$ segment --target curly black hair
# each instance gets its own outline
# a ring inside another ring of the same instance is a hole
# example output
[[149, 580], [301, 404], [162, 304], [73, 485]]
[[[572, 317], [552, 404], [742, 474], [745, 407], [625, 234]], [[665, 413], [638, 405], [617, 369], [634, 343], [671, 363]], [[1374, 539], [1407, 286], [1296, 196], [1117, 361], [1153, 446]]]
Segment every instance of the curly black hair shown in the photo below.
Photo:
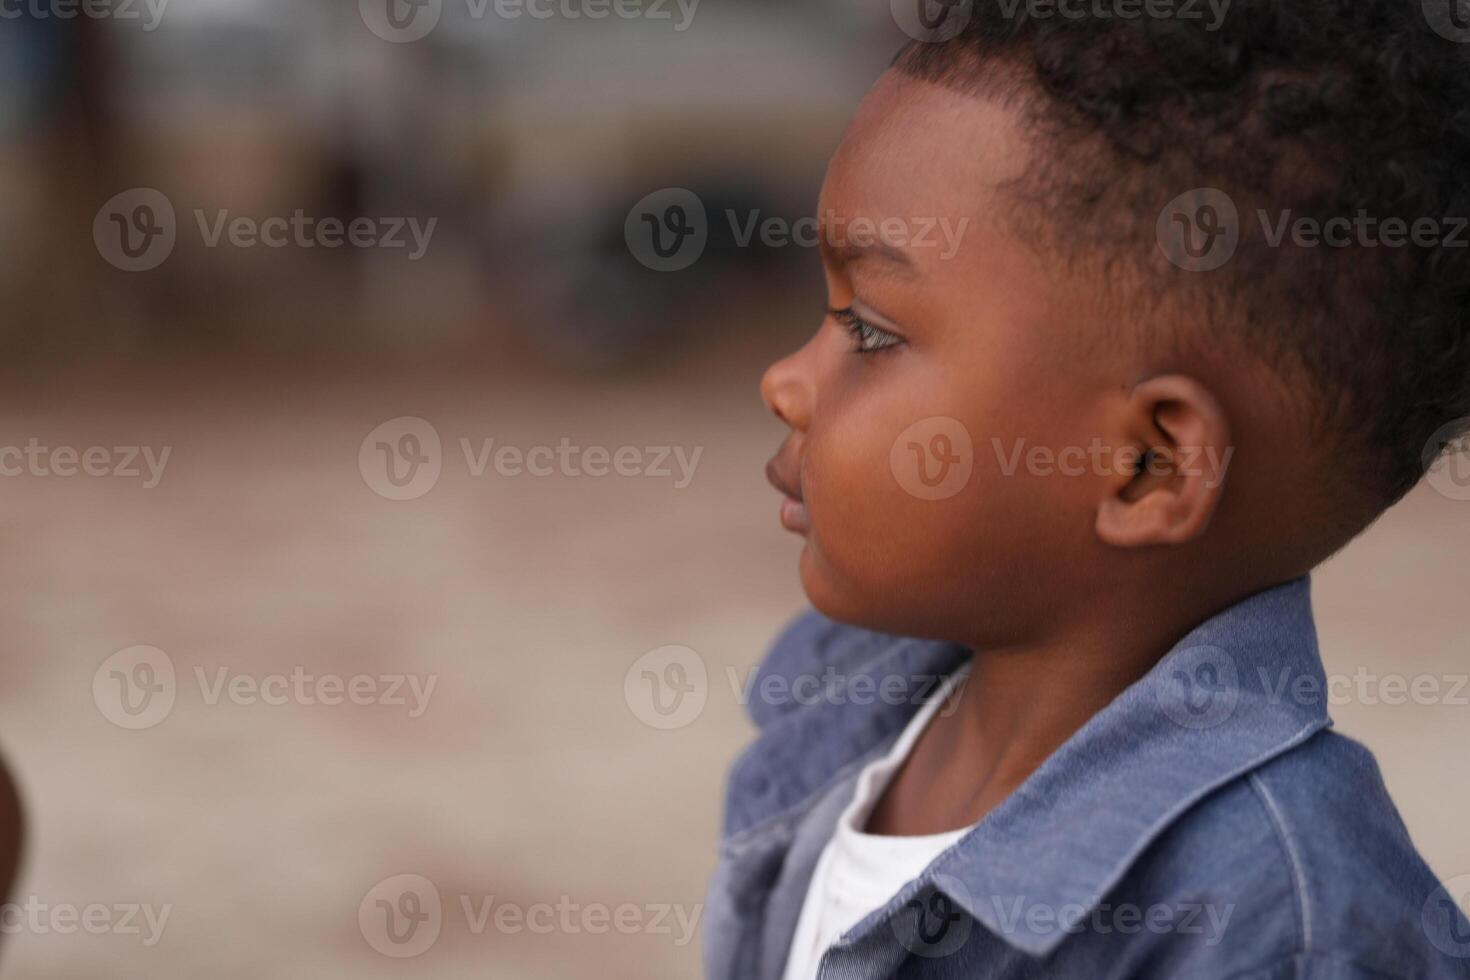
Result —
[[[949, 7], [965, 26], [952, 36], [911, 43], [893, 64], [905, 75], [1023, 104], [1037, 139], [1046, 141], [1024, 197], [1047, 203], [1050, 238], [1075, 247], [1106, 245], [1116, 253], [1119, 234], [1136, 246], [1124, 249], [1166, 296], [1194, 301], [1197, 342], [1228, 335], [1244, 342], [1294, 388], [1307, 390], [1314, 423], [1333, 449], [1334, 475], [1353, 491], [1372, 517], [1415, 486], [1436, 453], [1424, 451], [1438, 430], [1470, 414], [1470, 235], [1462, 219], [1470, 216], [1470, 42], [1470, 29], [1454, 40], [1462, 0], [1225, 0], [1224, 18], [1185, 15], [1208, 7], [1203, 0], [964, 0]], [[1195, 188], [1216, 188], [1239, 206], [1239, 243], [1230, 261], [1217, 270], [1190, 271], [1167, 261], [1155, 225], [1166, 202]], [[1286, 212], [1298, 217], [1431, 220], [1439, 232], [1391, 248], [1371, 236], [1310, 247], [1271, 234]]]

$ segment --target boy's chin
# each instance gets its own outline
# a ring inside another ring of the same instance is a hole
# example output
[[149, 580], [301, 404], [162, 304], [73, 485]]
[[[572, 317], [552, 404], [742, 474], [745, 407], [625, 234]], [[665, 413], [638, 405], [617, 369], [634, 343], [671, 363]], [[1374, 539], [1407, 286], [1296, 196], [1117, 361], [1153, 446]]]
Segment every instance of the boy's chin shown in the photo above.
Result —
[[809, 542], [801, 554], [799, 565], [801, 584], [808, 600], [815, 609], [832, 620], [852, 626], [893, 635], [917, 638], [938, 638], [938, 632], [932, 623], [926, 624], [913, 608], [895, 605], [899, 588], [889, 590], [877, 585], [862, 587], [839, 574]]
[[815, 609], [831, 619], [851, 625], [871, 628], [863, 620], [863, 604], [850, 586], [841, 580], [814, 547], [809, 538], [799, 558], [799, 573], [802, 586], [808, 600]]

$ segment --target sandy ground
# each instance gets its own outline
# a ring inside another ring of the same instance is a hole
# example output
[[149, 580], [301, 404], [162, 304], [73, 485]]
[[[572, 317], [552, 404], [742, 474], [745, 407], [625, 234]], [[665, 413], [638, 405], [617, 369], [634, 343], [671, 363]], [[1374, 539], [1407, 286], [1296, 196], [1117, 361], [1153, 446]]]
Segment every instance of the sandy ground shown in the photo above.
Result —
[[[63, 383], [16, 380], [5, 386], [6, 445], [173, 447], [162, 481], [151, 489], [132, 477], [7, 477], [0, 481], [5, 683], [0, 693], [0, 735], [28, 801], [33, 835], [17, 901], [100, 910], [112, 927], [97, 935], [45, 916], [5, 938], [3, 975], [33, 978], [441, 978], [694, 977], [700, 972], [696, 917], [714, 858], [724, 768], [750, 733], [728, 675], [744, 675], [778, 625], [800, 606], [795, 541], [780, 531], [760, 469], [780, 435], [752, 397], [756, 370], [709, 363], [638, 384], [485, 380], [471, 364], [451, 371], [256, 371], [228, 377], [198, 368], [76, 375]], [[1422, 488], [1317, 576], [1317, 601], [1329, 670], [1451, 677], [1470, 670], [1465, 619], [1470, 507]], [[1415, 839], [1442, 878], [1470, 871], [1470, 705], [1338, 704], [1339, 727], [1375, 748]], [[694, 479], [681, 489], [672, 477], [472, 476], [459, 450], [460, 437], [506, 444], [703, 448]], [[389, 501], [370, 489], [358, 467], [359, 443], [380, 422], [409, 414], [430, 420], [445, 444], [443, 473], [431, 491], [416, 500]], [[221, 667], [241, 684], [295, 671], [315, 677], [407, 675], [437, 685], [420, 716], [407, 704], [252, 703], [249, 693], [212, 695]], [[625, 674], [643, 653], [672, 643], [693, 648], [709, 669], [708, 701], [694, 722], [672, 731], [649, 726], [625, 697]], [[407, 873], [431, 881], [443, 905], [438, 940], [411, 960], [380, 955], [358, 921], [378, 882]], [[177, 675], [174, 707], [152, 727], [125, 730], [93, 680], [112, 653], [138, 644], [164, 650]], [[141, 911], [122, 929], [127, 905], [170, 910], [159, 936]]]

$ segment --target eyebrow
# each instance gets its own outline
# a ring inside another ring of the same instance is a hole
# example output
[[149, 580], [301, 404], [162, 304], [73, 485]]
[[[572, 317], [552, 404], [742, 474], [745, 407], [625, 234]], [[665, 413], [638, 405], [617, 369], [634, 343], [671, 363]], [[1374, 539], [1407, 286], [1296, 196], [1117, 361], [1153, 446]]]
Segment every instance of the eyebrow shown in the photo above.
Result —
[[866, 260], [876, 260], [905, 274], [912, 276], [918, 273], [911, 258], [902, 250], [882, 242], [832, 244], [823, 230], [819, 238], [820, 249], [823, 254], [834, 266], [845, 267]]

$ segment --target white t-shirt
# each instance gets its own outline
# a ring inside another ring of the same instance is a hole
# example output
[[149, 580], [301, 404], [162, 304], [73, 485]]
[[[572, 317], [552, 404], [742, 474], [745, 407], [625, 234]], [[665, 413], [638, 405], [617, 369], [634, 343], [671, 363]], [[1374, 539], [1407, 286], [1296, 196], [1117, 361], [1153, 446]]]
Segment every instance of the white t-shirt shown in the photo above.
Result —
[[840, 936], [895, 895], [971, 828], [924, 836], [885, 836], [865, 833], [860, 829], [926, 726], [968, 670], [968, 664], [952, 675], [911, 720], [887, 754], [866, 766], [857, 779], [853, 799], [839, 818], [833, 835], [820, 856], [806, 894], [783, 975], [783, 980], [815, 980], [822, 955]]

